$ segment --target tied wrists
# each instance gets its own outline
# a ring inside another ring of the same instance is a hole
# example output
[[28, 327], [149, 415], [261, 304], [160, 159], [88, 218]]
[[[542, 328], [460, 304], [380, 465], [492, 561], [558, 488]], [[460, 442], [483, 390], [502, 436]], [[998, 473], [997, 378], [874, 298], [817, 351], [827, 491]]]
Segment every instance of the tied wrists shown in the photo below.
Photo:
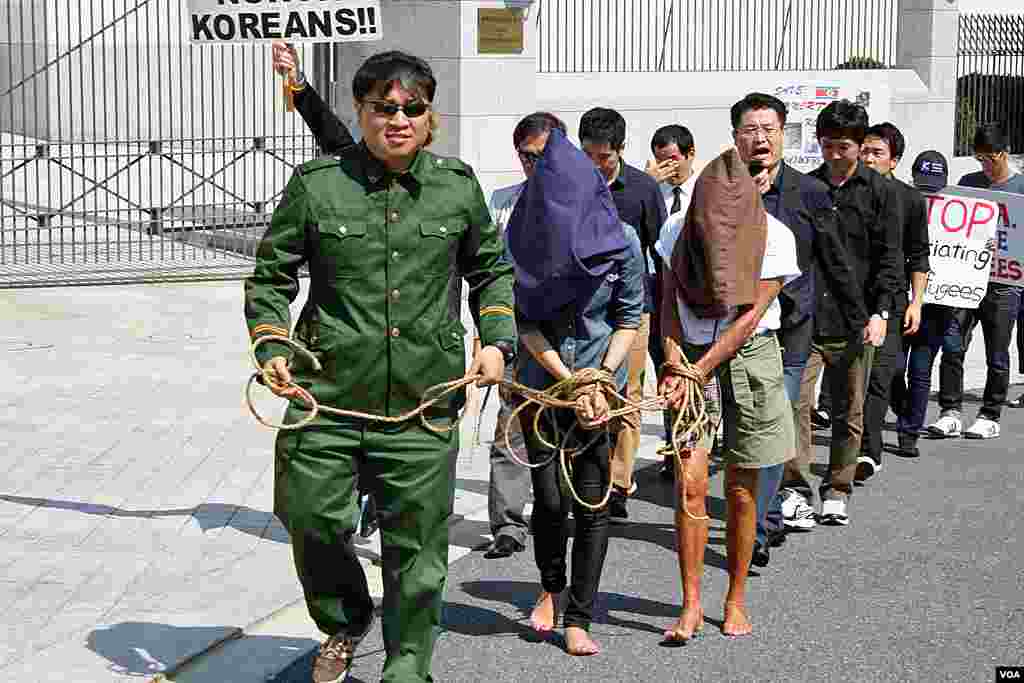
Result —
[[662, 366], [662, 377], [677, 377], [690, 380], [698, 383], [702, 386], [706, 385], [708, 381], [708, 377], [697, 368], [696, 365], [673, 361], [666, 361]]

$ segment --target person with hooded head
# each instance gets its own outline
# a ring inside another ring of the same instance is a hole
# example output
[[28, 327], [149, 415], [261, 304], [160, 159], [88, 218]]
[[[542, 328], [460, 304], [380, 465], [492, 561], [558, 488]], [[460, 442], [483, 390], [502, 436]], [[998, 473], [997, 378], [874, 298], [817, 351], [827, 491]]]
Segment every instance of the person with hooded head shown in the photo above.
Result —
[[[596, 369], [622, 393], [627, 379], [625, 361], [640, 326], [644, 297], [644, 262], [637, 233], [621, 222], [606, 183], [587, 156], [571, 144], [560, 130], [552, 129], [506, 228], [507, 251], [514, 265], [516, 310], [521, 344], [526, 350], [518, 360], [518, 381], [534, 389], [545, 389], [586, 369]], [[535, 559], [541, 575], [541, 593], [531, 616], [531, 624], [538, 633], [549, 633], [556, 625], [559, 607], [564, 603], [563, 622], [568, 653], [587, 656], [600, 651], [588, 633], [608, 543], [608, 506], [598, 506], [609, 490], [611, 454], [616, 440], [609, 423], [609, 402], [602, 391], [582, 391], [576, 408], [546, 411], [539, 422], [545, 441], [576, 450], [572, 458], [572, 486], [585, 506], [563, 491], [559, 458], [537, 433], [533, 408], [521, 411], [520, 419], [533, 469], [534, 506], [532, 517]], [[571, 580], [567, 581], [567, 515], [571, 511], [575, 518]]]
[[[705, 499], [708, 493], [708, 459], [718, 422], [724, 419], [724, 456], [726, 467], [728, 593], [725, 599], [723, 634], [731, 636], [747, 635], [752, 631], [745, 604], [745, 583], [753, 553], [756, 528], [756, 495], [760, 471], [783, 463], [790, 457], [794, 435], [793, 415], [785, 394], [782, 357], [776, 333], [781, 326], [782, 308], [777, 298], [783, 286], [801, 275], [794, 236], [787, 227], [765, 211], [758, 188], [736, 149], [730, 149], [711, 162], [698, 177], [682, 231], [675, 245], [666, 245], [666, 252], [672, 254], [671, 267], [664, 273], [662, 317], [667, 368], [680, 363], [684, 357], [694, 364], [691, 369], [704, 385], [712, 423], [696, 444], [684, 444], [676, 464], [677, 510], [677, 546], [683, 586], [683, 610], [675, 625], [664, 634], [667, 641], [686, 641], [702, 629], [704, 618], [701, 595], [704, 556], [708, 535]], [[660, 391], [674, 409], [681, 408], [686, 379], [664, 371]]]

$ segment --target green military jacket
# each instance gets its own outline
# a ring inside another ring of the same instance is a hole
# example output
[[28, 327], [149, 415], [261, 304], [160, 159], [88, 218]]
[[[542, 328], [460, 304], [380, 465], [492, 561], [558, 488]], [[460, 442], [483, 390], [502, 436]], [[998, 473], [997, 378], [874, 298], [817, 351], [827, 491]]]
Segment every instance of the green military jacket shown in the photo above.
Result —
[[[295, 379], [325, 405], [393, 416], [417, 407], [427, 387], [465, 375], [464, 327], [460, 319], [463, 278], [470, 284], [470, 304], [485, 346], [500, 340], [515, 344], [511, 265], [502, 258], [503, 247], [472, 169], [459, 160], [421, 151], [406, 174], [391, 174], [361, 145], [346, 149], [340, 157], [321, 158], [301, 165], [291, 178], [258, 249], [254, 274], [245, 282], [245, 312], [252, 340], [266, 334], [290, 335], [289, 305], [299, 294], [299, 267], [309, 265], [310, 293], [295, 326], [294, 336], [323, 362], [322, 373], [314, 373], [294, 359]], [[271, 341], [259, 348], [259, 362], [288, 352]], [[455, 401], [440, 412], [450, 415], [458, 405]]]

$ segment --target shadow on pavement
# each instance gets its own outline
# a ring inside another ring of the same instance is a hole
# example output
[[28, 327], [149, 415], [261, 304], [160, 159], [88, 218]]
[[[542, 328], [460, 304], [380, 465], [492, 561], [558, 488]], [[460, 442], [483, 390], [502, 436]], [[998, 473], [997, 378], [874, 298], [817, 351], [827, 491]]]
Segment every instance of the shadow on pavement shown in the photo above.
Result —
[[[460, 583], [459, 588], [469, 596], [484, 601], [505, 603], [515, 608], [522, 616], [516, 621], [500, 613], [482, 606], [459, 603], [446, 603], [444, 607], [443, 626], [447, 631], [470, 636], [491, 636], [507, 634], [518, 635], [530, 639], [536, 638], [526, 622], [532, 609], [539, 590], [539, 584], [535, 582], [504, 580], [477, 580]], [[680, 609], [677, 605], [616, 593], [601, 592], [597, 597], [594, 624], [610, 626], [661, 634], [663, 630], [658, 626], [619, 615], [626, 614], [662, 620], [676, 618]]]
[[[214, 643], [227, 637], [237, 630], [233, 627], [181, 627], [149, 622], [124, 622], [90, 632], [86, 641], [87, 648], [110, 662], [109, 670], [123, 676], [151, 677], [171, 669], [183, 661], [207, 649]], [[261, 646], [267, 649], [286, 649], [297, 652], [302, 652], [318, 644], [310, 639], [264, 636], [253, 636], [266, 642]]]
[[107, 505], [76, 501], [5, 495], [0, 495], [0, 501], [48, 509], [67, 510], [84, 514], [109, 517], [136, 518], [193, 517], [204, 532], [214, 529], [228, 527], [244, 533], [283, 543], [289, 543], [289, 535], [281, 525], [274, 523], [275, 517], [272, 513], [237, 505], [221, 503], [205, 503], [192, 507], [161, 510], [155, 509], [130, 510]]
[[[276, 519], [273, 513], [238, 505], [219, 503], [205, 503], [189, 508], [158, 510], [129, 510], [107, 505], [82, 502], [18, 496], [1, 494], [0, 501], [48, 509], [66, 510], [96, 516], [146, 519], [168, 517], [192, 517], [200, 526], [203, 532], [221, 528], [231, 528], [239, 532], [280, 543], [290, 543], [290, 534]], [[370, 548], [359, 547], [367, 542], [357, 536], [354, 540], [356, 554], [375, 563], [380, 563], [380, 556]]]

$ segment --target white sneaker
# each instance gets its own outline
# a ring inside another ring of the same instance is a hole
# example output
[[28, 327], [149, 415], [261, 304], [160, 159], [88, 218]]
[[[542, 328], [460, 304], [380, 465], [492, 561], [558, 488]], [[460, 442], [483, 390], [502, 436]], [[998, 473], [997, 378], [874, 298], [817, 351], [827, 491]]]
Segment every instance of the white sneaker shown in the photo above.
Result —
[[825, 500], [822, 502], [821, 523], [825, 525], [849, 525], [849, 520], [846, 509], [846, 501], [841, 499]]
[[979, 417], [969, 429], [964, 432], [963, 437], [971, 439], [990, 439], [999, 437], [1000, 433], [1000, 424], [990, 419]]
[[927, 433], [934, 438], [956, 438], [960, 437], [963, 429], [961, 419], [959, 414], [954, 412], [943, 413], [938, 420], [927, 427]]
[[801, 531], [809, 531], [816, 526], [813, 509], [802, 494], [792, 489], [785, 489], [783, 493], [782, 510], [784, 526], [790, 529]]

